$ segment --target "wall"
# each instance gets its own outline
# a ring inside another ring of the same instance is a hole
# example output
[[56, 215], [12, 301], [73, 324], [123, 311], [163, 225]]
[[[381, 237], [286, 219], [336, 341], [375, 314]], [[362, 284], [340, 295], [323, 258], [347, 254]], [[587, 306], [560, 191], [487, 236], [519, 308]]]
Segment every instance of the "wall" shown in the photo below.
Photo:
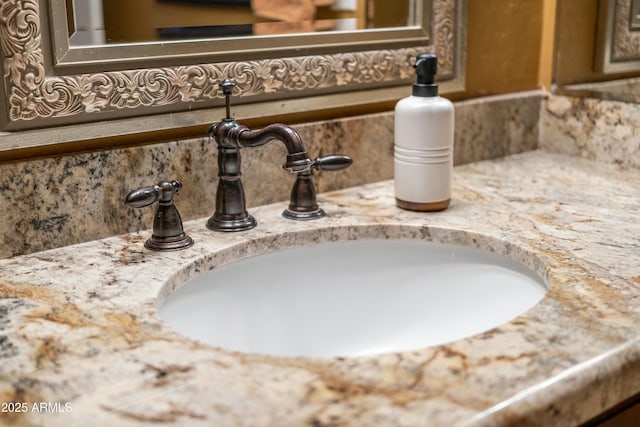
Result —
[[546, 0], [523, 1], [519, 0], [469, 0], [468, 4], [466, 92], [454, 95], [456, 99], [460, 99], [535, 89], [543, 86], [539, 79], [541, 56], [543, 45], [543, 17]]

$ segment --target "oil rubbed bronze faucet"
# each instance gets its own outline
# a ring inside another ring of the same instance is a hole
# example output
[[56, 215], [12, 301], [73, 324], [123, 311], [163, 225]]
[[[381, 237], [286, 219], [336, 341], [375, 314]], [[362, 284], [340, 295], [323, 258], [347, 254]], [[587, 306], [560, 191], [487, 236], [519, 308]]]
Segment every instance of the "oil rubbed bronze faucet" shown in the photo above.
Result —
[[272, 124], [258, 130], [251, 130], [235, 121], [231, 116], [230, 109], [230, 98], [235, 84], [231, 79], [226, 79], [220, 83], [226, 102], [226, 117], [219, 122], [210, 126], [209, 135], [216, 140], [218, 151], [218, 175], [219, 179], [217, 187], [215, 213], [207, 220], [207, 228], [217, 231], [241, 231], [250, 229], [256, 226], [256, 220], [247, 212], [246, 208], [244, 191], [241, 180], [241, 161], [240, 148], [262, 146], [274, 140], [278, 140], [284, 143], [288, 153], [283, 168], [292, 173], [298, 173], [310, 170], [313, 163], [306, 152], [301, 139], [297, 132], [287, 125], [281, 124]]
[[129, 206], [135, 208], [146, 207], [158, 201], [158, 206], [154, 217], [153, 230], [153, 234], [145, 243], [146, 248], [157, 251], [169, 251], [183, 249], [187, 248], [193, 245], [195, 241], [184, 232], [183, 227], [182, 220], [178, 211], [174, 204], [174, 198], [179, 192], [182, 187], [181, 183], [175, 179], [171, 181], [162, 181], [155, 185], [141, 188], [132, 191], [126, 196], [125, 203]]
[[352, 164], [352, 160], [349, 156], [338, 154], [332, 154], [320, 157], [312, 161], [311, 169], [298, 173], [295, 183], [291, 192], [290, 201], [288, 208], [284, 210], [282, 214], [285, 218], [295, 220], [311, 220], [324, 217], [327, 213], [317, 204], [316, 191], [312, 179], [312, 170], [327, 171], [336, 171], [344, 169], [348, 167]]

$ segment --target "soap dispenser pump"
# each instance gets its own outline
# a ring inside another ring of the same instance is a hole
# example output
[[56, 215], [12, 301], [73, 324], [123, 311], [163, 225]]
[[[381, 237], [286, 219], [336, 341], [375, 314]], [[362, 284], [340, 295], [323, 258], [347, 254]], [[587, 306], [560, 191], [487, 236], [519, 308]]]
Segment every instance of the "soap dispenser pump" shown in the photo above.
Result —
[[417, 56], [415, 64], [416, 80], [412, 88], [412, 95], [400, 100], [395, 108], [394, 143], [394, 187], [396, 203], [400, 208], [417, 211], [435, 211], [447, 208], [450, 203], [453, 167], [454, 117], [453, 103], [438, 95], [438, 85], [434, 82], [437, 71], [437, 56], [428, 52]]

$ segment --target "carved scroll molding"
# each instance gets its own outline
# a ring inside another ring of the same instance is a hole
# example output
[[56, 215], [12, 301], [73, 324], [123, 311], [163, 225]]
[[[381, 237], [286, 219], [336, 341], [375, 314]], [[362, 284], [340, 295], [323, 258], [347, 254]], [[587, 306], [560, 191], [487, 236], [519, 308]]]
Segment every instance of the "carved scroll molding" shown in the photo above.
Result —
[[456, 0], [433, 0], [433, 45], [420, 47], [250, 61], [221, 63], [57, 76], [46, 73], [38, 0], [3, 0], [0, 5], [0, 34], [7, 115], [10, 122], [26, 122], [76, 116], [83, 121], [100, 120], [107, 113], [119, 112], [125, 114], [144, 108], [146, 113], [153, 113], [154, 108], [167, 106], [171, 109], [194, 108], [221, 97], [217, 83], [226, 77], [234, 78], [243, 97], [252, 97], [269, 94], [281, 97], [306, 96], [320, 90], [368, 87], [409, 78], [413, 73], [410, 60], [418, 53], [425, 51], [436, 51], [440, 57], [439, 76], [453, 76], [455, 71]]

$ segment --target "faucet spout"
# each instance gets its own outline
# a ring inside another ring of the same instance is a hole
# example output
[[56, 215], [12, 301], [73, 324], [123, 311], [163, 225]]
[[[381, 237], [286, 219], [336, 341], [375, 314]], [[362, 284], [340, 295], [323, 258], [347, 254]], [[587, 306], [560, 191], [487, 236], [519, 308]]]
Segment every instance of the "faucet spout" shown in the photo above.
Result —
[[241, 166], [240, 149], [247, 147], [256, 147], [264, 145], [274, 140], [279, 140], [284, 144], [287, 150], [287, 157], [283, 168], [292, 173], [297, 173], [309, 171], [313, 164], [305, 149], [300, 135], [292, 128], [283, 124], [272, 124], [257, 130], [252, 130], [241, 124], [231, 117], [230, 108], [230, 96], [235, 85], [231, 79], [225, 79], [220, 85], [226, 100], [226, 117], [219, 122], [212, 125], [209, 130], [209, 135], [216, 141], [218, 150], [218, 187], [216, 193], [216, 208], [214, 214], [207, 222], [207, 227], [212, 230], [219, 231], [238, 231], [247, 230], [256, 226], [256, 220], [247, 212], [244, 191], [241, 179]]
[[242, 129], [237, 135], [237, 145], [240, 147], [256, 147], [264, 145], [273, 140], [278, 140], [284, 143], [288, 153], [283, 168], [292, 173], [302, 172], [310, 170], [312, 162], [305, 149], [300, 135], [292, 128], [284, 124], [276, 123], [257, 130], [251, 130], [247, 128]]

